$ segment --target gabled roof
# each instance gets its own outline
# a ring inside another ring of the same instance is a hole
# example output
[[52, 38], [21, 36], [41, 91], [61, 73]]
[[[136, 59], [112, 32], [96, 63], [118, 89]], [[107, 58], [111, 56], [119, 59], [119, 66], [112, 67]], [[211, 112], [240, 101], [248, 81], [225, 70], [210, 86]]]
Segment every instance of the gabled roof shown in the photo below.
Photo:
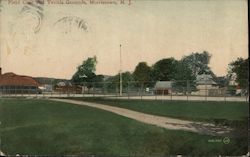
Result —
[[39, 83], [32, 78], [33, 77], [25, 76], [17, 75], [13, 73], [6, 73], [2, 75], [0, 75], [0, 86], [39, 86]]
[[155, 85], [155, 88], [160, 89], [171, 88], [172, 86], [172, 81], [157, 81]]
[[198, 85], [216, 85], [218, 84], [214, 81], [213, 80], [211, 75], [205, 74], [201, 74], [203, 75], [198, 75], [196, 79], [197, 86]]

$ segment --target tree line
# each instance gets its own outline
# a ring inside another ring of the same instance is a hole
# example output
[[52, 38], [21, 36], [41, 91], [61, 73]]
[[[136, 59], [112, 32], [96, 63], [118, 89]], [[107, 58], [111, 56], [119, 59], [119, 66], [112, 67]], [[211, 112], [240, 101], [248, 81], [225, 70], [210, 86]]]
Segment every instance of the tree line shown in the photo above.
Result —
[[[174, 85], [176, 89], [188, 86], [195, 88], [195, 81], [198, 75], [205, 74], [211, 75], [215, 82], [216, 82], [222, 86], [228, 83], [230, 79], [234, 76], [236, 77], [236, 82], [238, 82], [240, 86], [246, 86], [246, 79], [248, 79], [248, 59], [239, 58], [229, 64], [228, 73], [226, 79], [222, 80], [215, 75], [209, 66], [210, 60], [212, 56], [206, 51], [200, 52], [191, 53], [190, 55], [184, 56], [179, 60], [172, 57], [168, 58], [164, 58], [159, 60], [150, 66], [147, 62], [143, 61], [138, 63], [133, 72], [126, 71], [122, 73], [123, 88], [125, 87], [131, 82], [137, 82], [136, 86], [153, 86], [156, 81], [173, 81], [176, 83]], [[74, 84], [81, 85], [84, 83], [89, 88], [93, 86], [93, 83], [111, 82], [110, 86], [115, 86], [115, 84], [119, 83], [120, 78], [119, 73], [117, 75], [109, 77], [106, 79], [104, 79], [104, 75], [96, 75], [96, 68], [97, 60], [96, 56], [85, 59], [80, 66], [78, 66], [76, 71], [72, 77], [72, 81]]]

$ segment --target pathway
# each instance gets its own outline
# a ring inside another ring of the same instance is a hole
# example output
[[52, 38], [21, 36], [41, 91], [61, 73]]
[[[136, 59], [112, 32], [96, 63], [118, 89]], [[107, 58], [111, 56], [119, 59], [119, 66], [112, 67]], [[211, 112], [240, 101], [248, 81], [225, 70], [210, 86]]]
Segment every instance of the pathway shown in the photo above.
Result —
[[101, 104], [79, 101], [75, 100], [63, 99], [49, 99], [55, 101], [68, 103], [91, 107], [101, 109], [107, 111], [126, 117], [148, 124], [168, 129], [177, 130], [181, 130], [199, 133], [201, 134], [214, 135], [221, 135], [229, 132], [233, 130], [232, 129], [224, 126], [215, 126], [214, 124], [202, 122], [197, 122], [172, 118], [153, 115], [143, 113], [126, 109], [118, 107], [110, 106]]

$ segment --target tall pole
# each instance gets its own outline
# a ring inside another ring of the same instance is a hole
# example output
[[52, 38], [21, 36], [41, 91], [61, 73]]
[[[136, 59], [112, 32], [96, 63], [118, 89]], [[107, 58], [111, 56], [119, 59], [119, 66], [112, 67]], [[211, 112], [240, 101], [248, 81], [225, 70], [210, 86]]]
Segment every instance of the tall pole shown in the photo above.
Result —
[[120, 45], [120, 96], [122, 96], [122, 60], [121, 47], [121, 43]]

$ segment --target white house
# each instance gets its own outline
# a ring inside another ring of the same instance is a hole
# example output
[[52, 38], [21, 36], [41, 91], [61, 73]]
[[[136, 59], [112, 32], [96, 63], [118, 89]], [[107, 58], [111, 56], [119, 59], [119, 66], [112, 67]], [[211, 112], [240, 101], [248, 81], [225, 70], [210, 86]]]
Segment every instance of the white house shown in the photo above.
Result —
[[217, 95], [219, 91], [219, 87], [215, 81], [213, 79], [211, 75], [205, 74], [200, 74], [202, 75], [198, 75], [196, 79], [196, 83], [198, 91], [197, 91], [192, 94], [197, 95], [202, 95], [213, 96]]

